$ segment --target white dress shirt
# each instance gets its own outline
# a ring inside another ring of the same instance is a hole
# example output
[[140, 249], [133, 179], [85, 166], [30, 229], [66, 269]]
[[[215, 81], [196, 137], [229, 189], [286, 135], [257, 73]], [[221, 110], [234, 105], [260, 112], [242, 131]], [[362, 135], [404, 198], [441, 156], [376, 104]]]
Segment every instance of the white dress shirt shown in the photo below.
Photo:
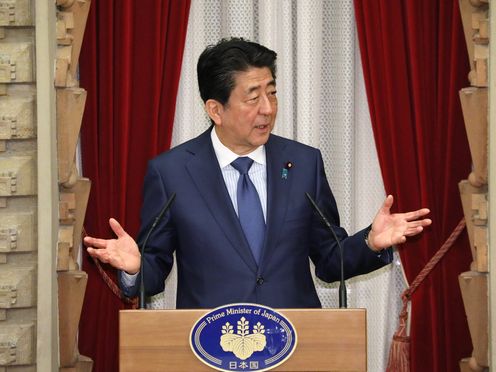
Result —
[[[241, 174], [230, 164], [240, 156], [233, 152], [223, 144], [222, 144], [217, 135], [214, 127], [211, 133], [211, 138], [213, 146], [224, 180], [235, 210], [238, 214], [237, 201], [237, 183]], [[267, 184], [266, 157], [265, 146], [260, 146], [250, 153], [242, 156], [248, 157], [254, 160], [253, 164], [249, 170], [248, 174], [258, 193], [260, 199], [265, 221], [267, 218]]]

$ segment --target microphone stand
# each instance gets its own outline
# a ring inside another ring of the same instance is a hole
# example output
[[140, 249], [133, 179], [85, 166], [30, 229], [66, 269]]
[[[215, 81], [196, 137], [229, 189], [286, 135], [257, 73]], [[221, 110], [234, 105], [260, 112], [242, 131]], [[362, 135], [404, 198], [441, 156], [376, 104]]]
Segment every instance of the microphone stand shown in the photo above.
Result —
[[151, 234], [154, 230], [156, 226], [160, 221], [165, 213], [170, 207], [175, 198], [176, 194], [172, 193], [170, 197], [162, 209], [156, 217], [152, 225], [148, 231], [142, 246], [140, 250], [141, 259], [140, 266], [140, 288], [139, 309], [145, 309], [145, 297], [144, 276], [144, 255], [147, 243], [149, 238]]
[[319, 215], [321, 219], [331, 233], [338, 245], [340, 253], [340, 274], [339, 297], [339, 308], [347, 308], [347, 295], [345, 282], [344, 275], [344, 255], [342, 246], [334, 230], [329, 222], [323, 213], [309, 194], [308, 192], [305, 193], [313, 208]]

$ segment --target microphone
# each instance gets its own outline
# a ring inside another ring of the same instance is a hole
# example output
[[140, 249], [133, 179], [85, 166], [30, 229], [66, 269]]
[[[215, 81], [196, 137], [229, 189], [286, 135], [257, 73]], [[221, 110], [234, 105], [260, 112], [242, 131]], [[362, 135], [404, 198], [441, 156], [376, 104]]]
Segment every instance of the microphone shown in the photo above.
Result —
[[345, 282], [344, 277], [344, 258], [342, 245], [335, 232], [331, 225], [323, 213], [309, 194], [308, 192], [305, 193], [313, 208], [319, 215], [321, 219], [329, 230], [337, 243], [339, 248], [340, 254], [340, 274], [339, 297], [339, 308], [347, 308], [347, 295]]
[[162, 209], [156, 217], [153, 223], [149, 229], [140, 250], [141, 257], [140, 268], [140, 290], [139, 309], [145, 309], [145, 298], [144, 275], [144, 255], [148, 239], [158, 223], [160, 222], [163, 216], [171, 206], [175, 198], [176, 194], [172, 193], [170, 197]]

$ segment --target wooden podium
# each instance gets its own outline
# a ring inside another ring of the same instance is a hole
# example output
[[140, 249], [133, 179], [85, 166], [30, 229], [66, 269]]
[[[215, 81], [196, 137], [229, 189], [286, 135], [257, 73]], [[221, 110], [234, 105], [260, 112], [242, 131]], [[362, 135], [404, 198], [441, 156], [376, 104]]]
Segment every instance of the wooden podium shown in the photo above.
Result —
[[[279, 310], [293, 325], [297, 331], [298, 342], [295, 352], [285, 363], [273, 369], [275, 371], [367, 371], [366, 350], [366, 309], [288, 309]], [[121, 310], [120, 315], [119, 358], [121, 372], [134, 371], [212, 371], [213, 369], [204, 364], [195, 356], [190, 347], [189, 340], [190, 331], [197, 320], [209, 310]]]

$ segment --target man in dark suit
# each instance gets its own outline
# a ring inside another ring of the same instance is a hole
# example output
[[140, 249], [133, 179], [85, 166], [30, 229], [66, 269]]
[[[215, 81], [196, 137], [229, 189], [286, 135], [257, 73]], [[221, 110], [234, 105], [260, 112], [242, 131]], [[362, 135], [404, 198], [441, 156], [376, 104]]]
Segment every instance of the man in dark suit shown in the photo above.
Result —
[[177, 308], [210, 308], [228, 303], [251, 302], [278, 308], [321, 307], [312, 279], [308, 258], [314, 262], [317, 276], [327, 282], [338, 280], [340, 275], [340, 259], [338, 245], [311, 206], [304, 193], [309, 193], [331, 222], [343, 246], [345, 276], [349, 277], [370, 272], [392, 262], [391, 246], [402, 243], [409, 237], [419, 233], [432, 222], [424, 217], [430, 210], [424, 209], [406, 213], [390, 214], [393, 196], [388, 196], [371, 225], [350, 237], [340, 226], [336, 203], [326, 178], [320, 150], [272, 134], [277, 111], [275, 68], [276, 53], [258, 44], [234, 38], [209, 47], [200, 56], [198, 64], [198, 78], [201, 96], [213, 125], [203, 134], [151, 160], [144, 183], [144, 199], [141, 216], [142, 225], [137, 244], [113, 218], [109, 222], [118, 239], [107, 240], [85, 237], [89, 254], [121, 270], [120, 281], [124, 293], [129, 296], [137, 295], [141, 257], [138, 249], [162, 207], [174, 192], [177, 196], [171, 208], [150, 235], [143, 258], [145, 287], [149, 295], [163, 291], [165, 279], [172, 267], [175, 251], [178, 265]]

